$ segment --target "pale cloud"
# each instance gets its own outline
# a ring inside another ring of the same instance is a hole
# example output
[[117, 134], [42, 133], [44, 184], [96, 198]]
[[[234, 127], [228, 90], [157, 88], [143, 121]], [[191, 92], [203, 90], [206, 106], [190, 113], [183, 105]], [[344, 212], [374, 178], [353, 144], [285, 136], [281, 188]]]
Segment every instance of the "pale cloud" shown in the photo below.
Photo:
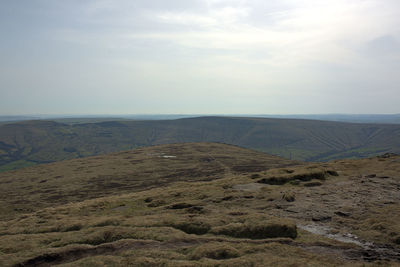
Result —
[[[135, 27], [138, 22], [134, 19], [137, 15], [133, 6], [131, 17], [129, 10], [125, 10], [126, 15], [115, 19], [117, 29], [108, 30], [97, 32], [68, 29], [59, 34], [62, 38], [81, 43], [96, 44], [110, 46], [108, 40], [115, 40], [115, 46], [125, 47], [138, 40], [157, 40], [169, 42], [184, 48], [205, 49], [223, 49], [233, 51], [238, 51], [237, 60], [247, 60], [241, 52], [252, 50], [269, 51], [266, 61], [270, 64], [297, 64], [308, 61], [319, 60], [334, 63], [350, 64], [360, 59], [356, 49], [365, 43], [383, 35], [384, 31], [395, 30], [395, 25], [393, 21], [393, 10], [382, 5], [380, 1], [366, 0], [352, 0], [348, 1], [340, 0], [315, 1], [283, 0], [282, 9], [269, 12], [265, 10], [266, 23], [253, 23], [251, 15], [262, 4], [258, 1], [207, 0], [205, 8], [170, 11], [144, 9], [141, 14], [146, 14], [145, 20], [150, 24], [159, 25], [159, 30], [155, 27], [151, 30], [143, 31]], [[91, 3], [89, 14], [103, 9], [112, 10], [118, 6], [115, 2], [103, 0], [99, 4]], [[113, 25], [111, 20], [109, 27]], [[259, 57], [258, 62], [263, 60]]]
[[[36, 90], [26, 94], [32, 97], [46, 93], [49, 98], [58, 94], [65, 96], [70, 92], [81, 96], [82, 101], [105, 103], [111, 99], [120, 111], [124, 110], [128, 113], [208, 113], [253, 113], [316, 113], [335, 112], [398, 112], [397, 105], [391, 104], [399, 95], [397, 86], [400, 82], [398, 75], [400, 67], [400, 3], [396, 0], [274, 0], [270, 1], [260, 0], [159, 0], [135, 1], [125, 0], [71, 1], [37, 0], [24, 9], [23, 5], [17, 5], [22, 11], [17, 22], [13, 15], [0, 15], [0, 25], [21, 25], [9, 33], [0, 46], [1, 69], [8, 69], [0, 74], [0, 90], [6, 90], [5, 104], [10, 103], [26, 90]], [[346, 98], [359, 98], [364, 95], [369, 106], [376, 100], [375, 111], [361, 105], [363, 98], [353, 101]], [[209, 103], [214, 109], [204, 111], [204, 103]], [[163, 110], [162, 99], [169, 103]], [[159, 106], [153, 107], [155, 97]], [[207, 95], [212, 95], [213, 99], [209, 102]], [[385, 98], [390, 105], [383, 104]], [[184, 106], [179, 100], [188, 102]], [[82, 114], [86, 107], [81, 105]], [[322, 103], [332, 101], [328, 106]]]
[[208, 16], [192, 14], [184, 13], [175, 13], [167, 12], [161, 14], [157, 16], [162, 22], [166, 23], [179, 24], [196, 26], [201, 27], [205, 27], [214, 26], [218, 25], [218, 20], [212, 17]]
[[[289, 61], [293, 63], [298, 63], [304, 60], [319, 60], [346, 64], [358, 59], [354, 48], [382, 33], [382, 31], [395, 27], [390, 23], [391, 17], [386, 17], [390, 11], [385, 9], [382, 13], [375, 14], [375, 10], [380, 7], [379, 2], [375, 1], [286, 1], [292, 8], [266, 14], [274, 21], [274, 25], [253, 25], [251, 20], [241, 20], [248, 17], [252, 9], [250, 4], [245, 1], [240, 1], [241, 7], [228, 7], [213, 9], [202, 15], [186, 13], [169, 13], [159, 16], [168, 23], [182, 24], [202, 28], [198, 31], [188, 31], [180, 33], [163, 33], [142, 35], [143, 38], [156, 38], [174, 41], [179, 45], [198, 48], [247, 50], [251, 49], [270, 50], [274, 52], [276, 64]], [[214, 3], [232, 3], [232, 1], [210, 1]]]

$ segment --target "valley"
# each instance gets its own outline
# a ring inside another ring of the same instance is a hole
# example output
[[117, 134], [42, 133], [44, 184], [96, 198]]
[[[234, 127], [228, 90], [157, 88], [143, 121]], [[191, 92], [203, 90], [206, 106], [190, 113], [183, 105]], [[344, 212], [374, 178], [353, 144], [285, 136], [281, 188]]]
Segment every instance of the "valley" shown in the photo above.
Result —
[[395, 153], [400, 153], [400, 124], [362, 124], [311, 120], [219, 117], [200, 117], [171, 120], [127, 121], [105, 121], [101, 122], [69, 124], [51, 121], [26, 121], [0, 125], [0, 171], [6, 171], [44, 163], [103, 154], [162, 144], [193, 142], [214, 142], [230, 144], [263, 152], [294, 160], [309, 161], [325, 161], [344, 158], [363, 158], [390, 152]]

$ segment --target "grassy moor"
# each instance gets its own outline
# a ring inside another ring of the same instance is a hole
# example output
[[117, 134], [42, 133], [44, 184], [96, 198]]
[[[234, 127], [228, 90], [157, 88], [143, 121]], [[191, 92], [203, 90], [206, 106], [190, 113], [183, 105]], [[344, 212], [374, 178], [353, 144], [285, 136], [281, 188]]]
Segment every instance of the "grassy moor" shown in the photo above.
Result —
[[193, 0], [84, 0], [0, 0], [0, 267], [121, 267], [373, 267], [400, 266], [400, 0]]
[[81, 159], [74, 159], [1, 173], [0, 265], [9, 266], [213, 266], [398, 266], [400, 262], [400, 157], [392, 154], [357, 160], [340, 160], [323, 163], [308, 163], [292, 161], [229, 145], [210, 143], [186, 143], [150, 147]]

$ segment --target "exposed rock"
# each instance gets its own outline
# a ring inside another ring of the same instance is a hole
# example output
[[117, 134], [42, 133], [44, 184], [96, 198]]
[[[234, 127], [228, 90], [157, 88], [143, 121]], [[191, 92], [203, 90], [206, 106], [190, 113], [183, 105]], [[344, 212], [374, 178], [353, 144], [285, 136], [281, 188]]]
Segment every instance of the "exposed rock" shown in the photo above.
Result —
[[288, 202], [294, 202], [295, 200], [295, 195], [292, 193], [287, 193], [289, 194], [284, 194], [282, 198], [283, 199], [284, 199]]

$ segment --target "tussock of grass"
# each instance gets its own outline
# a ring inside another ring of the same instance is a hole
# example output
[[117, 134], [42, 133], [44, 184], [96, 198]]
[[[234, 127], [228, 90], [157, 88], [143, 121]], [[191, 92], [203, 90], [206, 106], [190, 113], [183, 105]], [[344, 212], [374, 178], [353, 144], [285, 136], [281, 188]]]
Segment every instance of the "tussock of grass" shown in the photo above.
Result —
[[64, 229], [62, 229], [63, 232], [78, 231], [82, 229], [84, 227], [80, 224], [75, 224], [73, 225], [68, 226]]
[[292, 223], [286, 222], [263, 222], [253, 223], [249, 222], [241, 223], [231, 223], [223, 226], [213, 227], [211, 233], [218, 235], [224, 235], [239, 238], [262, 239], [269, 238], [288, 237], [294, 239], [297, 237], [297, 230], [296, 226]]
[[120, 225], [120, 221], [116, 219], [104, 219], [106, 220], [102, 220], [98, 222], [93, 225], [95, 227], [114, 226], [116, 226]]
[[113, 230], [109, 229], [111, 230], [105, 230], [98, 232], [96, 232], [90, 235], [86, 236], [87, 237], [78, 243], [93, 245], [97, 245], [105, 243], [108, 243], [123, 239], [129, 238], [133, 238], [135, 237], [134, 233], [115, 231], [117, 230]]
[[176, 229], [178, 229], [188, 234], [204, 235], [210, 231], [211, 227], [209, 224], [203, 222], [195, 221], [189, 221], [187, 222], [174, 222], [170, 224], [170, 226]]

